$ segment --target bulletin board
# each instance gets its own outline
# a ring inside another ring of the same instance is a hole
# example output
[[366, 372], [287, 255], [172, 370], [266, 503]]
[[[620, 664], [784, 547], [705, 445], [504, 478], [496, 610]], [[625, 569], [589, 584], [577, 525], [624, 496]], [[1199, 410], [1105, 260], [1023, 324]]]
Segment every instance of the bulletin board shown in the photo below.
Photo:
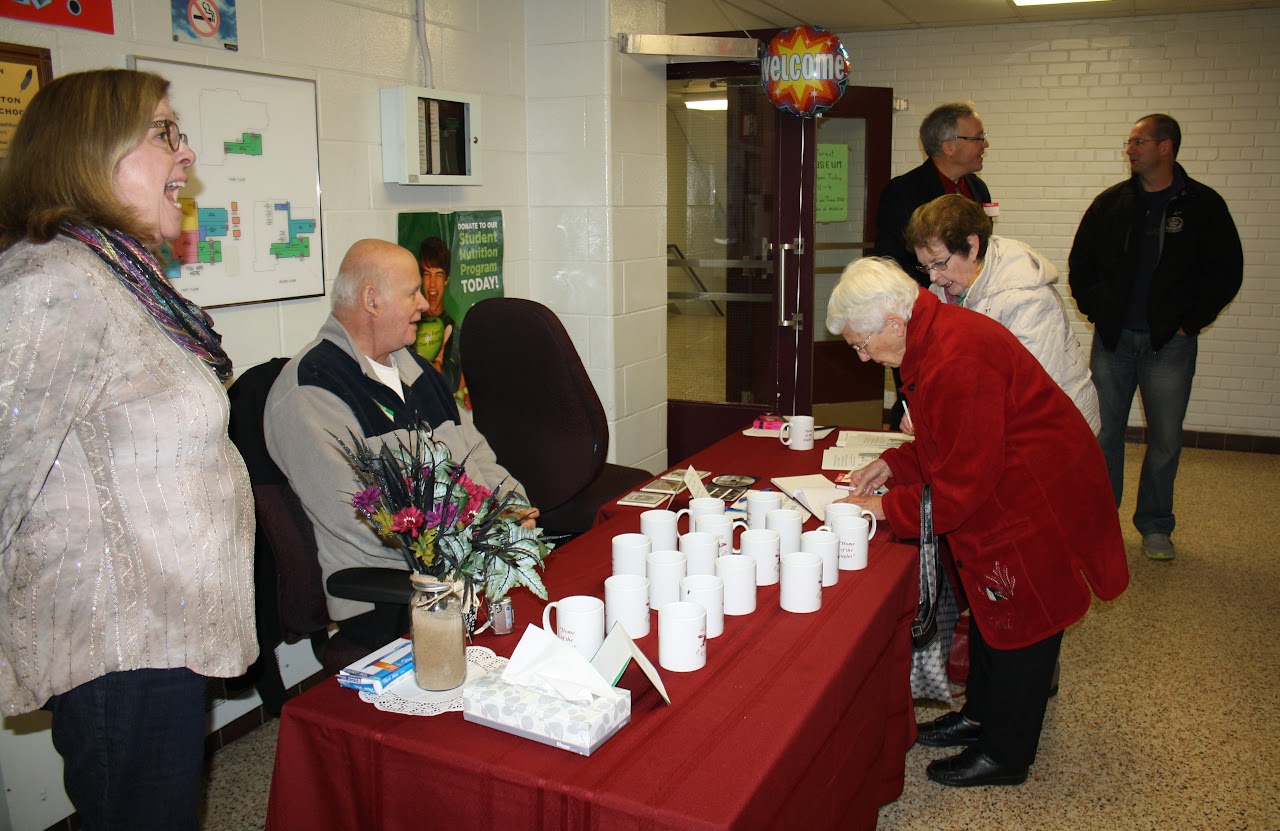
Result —
[[9, 146], [17, 126], [34, 95], [52, 80], [51, 53], [49, 49], [0, 42], [0, 159], [7, 157]]
[[134, 68], [157, 73], [170, 81], [169, 100], [197, 158], [178, 197], [183, 210], [182, 233], [173, 244], [167, 275], [185, 296], [205, 308], [324, 295], [316, 94], [315, 80], [135, 57]]

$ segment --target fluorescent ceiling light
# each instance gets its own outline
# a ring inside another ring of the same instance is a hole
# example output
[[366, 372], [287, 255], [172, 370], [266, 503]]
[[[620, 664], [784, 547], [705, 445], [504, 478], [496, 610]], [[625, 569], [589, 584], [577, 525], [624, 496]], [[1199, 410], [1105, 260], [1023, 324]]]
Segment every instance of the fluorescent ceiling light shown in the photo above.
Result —
[[727, 95], [723, 92], [707, 92], [703, 93], [686, 93], [683, 97], [686, 108], [697, 110], [716, 110], [723, 111], [727, 110]]
[[1029, 6], [1050, 5], [1074, 3], [1097, 2], [1105, 2], [1108, 0], [1012, 0], [1015, 6]]

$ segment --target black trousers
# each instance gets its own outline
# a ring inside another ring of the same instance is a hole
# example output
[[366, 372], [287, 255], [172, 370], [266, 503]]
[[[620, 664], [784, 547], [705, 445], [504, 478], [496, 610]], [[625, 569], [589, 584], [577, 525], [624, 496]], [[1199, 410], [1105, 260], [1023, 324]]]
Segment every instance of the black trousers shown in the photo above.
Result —
[[977, 746], [980, 751], [998, 763], [1015, 767], [1029, 767], [1035, 760], [1054, 668], [1058, 660], [1063, 634], [1060, 632], [1029, 646], [1012, 650], [996, 649], [987, 644], [975, 620], [970, 625], [969, 655], [970, 663], [965, 703], [961, 711], [965, 718], [983, 725], [982, 736]]
[[114, 671], [50, 698], [45, 708], [52, 712], [52, 743], [64, 759], [64, 788], [87, 831], [196, 831], [205, 735], [205, 678], [186, 668]]

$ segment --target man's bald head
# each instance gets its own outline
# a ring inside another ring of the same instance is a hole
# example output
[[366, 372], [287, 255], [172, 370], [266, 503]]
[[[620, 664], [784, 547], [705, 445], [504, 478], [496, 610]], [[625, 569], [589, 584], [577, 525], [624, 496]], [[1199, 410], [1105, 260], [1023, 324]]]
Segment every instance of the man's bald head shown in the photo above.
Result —
[[395, 273], [398, 259], [402, 267], [405, 260], [416, 270], [417, 266], [413, 254], [401, 246], [380, 239], [363, 239], [352, 245], [342, 260], [333, 288], [332, 309], [339, 319], [356, 311], [367, 300], [362, 289], [369, 287], [379, 294], [385, 290], [389, 274]]
[[421, 290], [417, 261], [413, 253], [398, 245], [378, 239], [364, 239], [355, 243], [343, 258], [333, 289], [332, 314], [343, 326], [363, 353], [380, 363], [387, 364], [389, 354], [414, 342], [416, 324], [428, 306]]

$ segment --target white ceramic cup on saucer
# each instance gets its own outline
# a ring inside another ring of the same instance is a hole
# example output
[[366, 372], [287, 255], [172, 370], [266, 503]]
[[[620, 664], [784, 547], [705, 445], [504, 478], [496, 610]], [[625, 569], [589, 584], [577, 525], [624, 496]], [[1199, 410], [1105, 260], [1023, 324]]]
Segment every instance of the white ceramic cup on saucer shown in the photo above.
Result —
[[747, 510], [748, 524], [751, 529], [766, 528], [765, 518], [768, 511], [781, 508], [783, 494], [779, 491], [749, 490], [746, 495], [746, 504]]
[[611, 543], [612, 565], [612, 575], [628, 574], [642, 576], [646, 575], [646, 558], [652, 549], [650, 538], [644, 534], [636, 533], [626, 533], [613, 536]]
[[671, 602], [659, 608], [659, 665], [665, 669], [675, 672], [691, 672], [702, 668], [706, 665], [707, 616], [706, 609], [697, 603], [687, 602]]
[[741, 555], [751, 557], [756, 563], [756, 586], [774, 585], [779, 581], [780, 536], [777, 531], [766, 529], [753, 529], [742, 532], [741, 540]]
[[803, 451], [812, 450], [814, 446], [814, 420], [812, 416], [797, 415], [792, 417], [780, 428], [779, 437], [782, 444], [787, 445], [790, 449]]
[[638, 639], [649, 635], [651, 627], [649, 596], [649, 580], [645, 577], [632, 574], [616, 574], [604, 580], [606, 613], [605, 622], [606, 632], [612, 630], [614, 623], [619, 623], [631, 638]]
[[[598, 598], [584, 595], [566, 597], [548, 604], [544, 609], [542, 619], [543, 628], [557, 636], [585, 657], [590, 660], [603, 642], [605, 628], [605, 603]], [[556, 609], [556, 626], [554, 631], [551, 626], [551, 612]]]
[[752, 558], [739, 555], [727, 555], [716, 559], [716, 575], [723, 581], [724, 595], [724, 614], [732, 616], [745, 615], [754, 612], [756, 608], [756, 563]]
[[781, 557], [780, 598], [781, 608], [785, 611], [796, 613], [809, 613], [818, 611], [821, 607], [822, 583], [822, 561], [819, 555], [807, 552], [797, 551]]
[[686, 566], [687, 560], [684, 554], [676, 550], [652, 551], [647, 558], [647, 576], [650, 584], [649, 591], [650, 606], [654, 609], [661, 609], [664, 604], [679, 601], [679, 583], [686, 575]]
[[723, 580], [713, 575], [690, 575], [681, 580], [681, 601], [696, 603], [704, 607], [707, 613], [706, 620], [706, 638], [716, 638], [724, 632], [723, 591]]
[[868, 544], [876, 530], [874, 517], [869, 518], [861, 516], [841, 516], [835, 523], [833, 530], [840, 539], [839, 550], [839, 570], [861, 570], [867, 568], [868, 558]]
[[822, 583], [824, 587], [832, 586], [838, 584], [839, 566], [839, 536], [830, 530], [824, 529], [817, 529], [802, 533], [801, 540], [801, 551], [818, 554], [821, 558], [823, 566], [822, 577]]
[[679, 549], [687, 558], [687, 575], [714, 575], [715, 560], [720, 554], [720, 546], [719, 539], [713, 534], [703, 531], [695, 531], [681, 535], [679, 543]]
[[677, 521], [677, 513], [664, 509], [651, 509], [640, 513], [640, 533], [648, 537], [651, 542], [651, 550], [675, 550], [678, 542]]

